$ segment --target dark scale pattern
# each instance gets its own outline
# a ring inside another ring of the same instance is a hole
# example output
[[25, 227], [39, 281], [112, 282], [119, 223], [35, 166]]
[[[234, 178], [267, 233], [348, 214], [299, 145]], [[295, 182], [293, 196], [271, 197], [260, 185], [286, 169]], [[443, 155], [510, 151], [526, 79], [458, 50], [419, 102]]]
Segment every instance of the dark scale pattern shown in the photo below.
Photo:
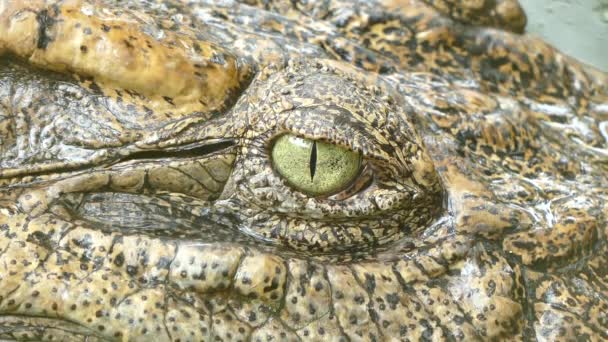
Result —
[[[526, 18], [516, 0], [414, 0], [222, 1], [136, 0], [18, 1], [0, 0], [0, 340], [63, 341], [342, 341], [608, 340], [607, 159], [608, 76], [564, 55], [542, 41], [524, 34]], [[310, 197], [290, 186], [272, 166], [271, 152], [275, 138], [286, 133], [334, 144], [361, 154], [364, 168], [350, 187], [331, 196]]]

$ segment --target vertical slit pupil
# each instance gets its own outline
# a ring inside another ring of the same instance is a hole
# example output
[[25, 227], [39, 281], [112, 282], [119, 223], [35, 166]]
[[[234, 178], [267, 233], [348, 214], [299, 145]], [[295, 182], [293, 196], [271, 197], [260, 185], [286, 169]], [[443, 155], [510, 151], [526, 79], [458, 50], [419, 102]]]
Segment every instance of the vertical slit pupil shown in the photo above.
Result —
[[313, 181], [315, 173], [316, 173], [317, 153], [317, 146], [316, 141], [313, 141], [313, 144], [311, 150], [309, 166], [310, 169], [311, 181]]

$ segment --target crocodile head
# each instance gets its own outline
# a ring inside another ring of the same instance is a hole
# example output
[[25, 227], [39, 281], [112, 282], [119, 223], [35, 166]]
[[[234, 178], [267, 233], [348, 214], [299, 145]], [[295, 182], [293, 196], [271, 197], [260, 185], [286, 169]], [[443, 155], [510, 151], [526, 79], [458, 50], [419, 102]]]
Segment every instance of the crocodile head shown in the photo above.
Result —
[[458, 1], [254, 1], [230, 2], [37, 0], [0, 3], [0, 340], [173, 340], [459, 340], [608, 338], [608, 258], [606, 213], [608, 101], [607, 76], [564, 55], [536, 38], [521, 34], [526, 19], [515, 1], [462, 2]]

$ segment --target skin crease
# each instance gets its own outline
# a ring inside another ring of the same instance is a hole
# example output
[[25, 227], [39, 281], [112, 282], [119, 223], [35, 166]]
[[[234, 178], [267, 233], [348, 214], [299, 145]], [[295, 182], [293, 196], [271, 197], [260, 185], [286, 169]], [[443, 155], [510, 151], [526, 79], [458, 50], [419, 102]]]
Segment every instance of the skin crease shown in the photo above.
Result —
[[[608, 340], [607, 151], [608, 76], [565, 55], [524, 32], [525, 16], [516, 1], [389, 0], [367, 1], [187, 1], [0, 0], [0, 340], [170, 341], [305, 340], [317, 341], [464, 340]], [[363, 168], [351, 186], [329, 196], [310, 196], [289, 184], [272, 165], [273, 143], [284, 133], [334, 145], [361, 155]]]

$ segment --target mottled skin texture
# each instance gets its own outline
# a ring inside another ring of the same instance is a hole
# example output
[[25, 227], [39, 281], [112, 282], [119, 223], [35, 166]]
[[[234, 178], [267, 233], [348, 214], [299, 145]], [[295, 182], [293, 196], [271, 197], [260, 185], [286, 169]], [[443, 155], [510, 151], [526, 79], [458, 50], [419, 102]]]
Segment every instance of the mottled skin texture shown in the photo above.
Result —
[[[331, 340], [354, 341], [409, 340], [608, 340], [608, 261], [607, 226], [608, 96], [607, 75], [583, 65], [533, 37], [522, 34], [526, 18], [515, 1], [391, 0], [365, 1], [120, 1], [0, 1], [0, 340], [131, 340], [136, 341]], [[366, 167], [352, 187], [332, 196], [310, 197], [289, 186], [273, 167], [269, 156], [275, 138], [286, 133], [336, 144], [361, 153]]]

